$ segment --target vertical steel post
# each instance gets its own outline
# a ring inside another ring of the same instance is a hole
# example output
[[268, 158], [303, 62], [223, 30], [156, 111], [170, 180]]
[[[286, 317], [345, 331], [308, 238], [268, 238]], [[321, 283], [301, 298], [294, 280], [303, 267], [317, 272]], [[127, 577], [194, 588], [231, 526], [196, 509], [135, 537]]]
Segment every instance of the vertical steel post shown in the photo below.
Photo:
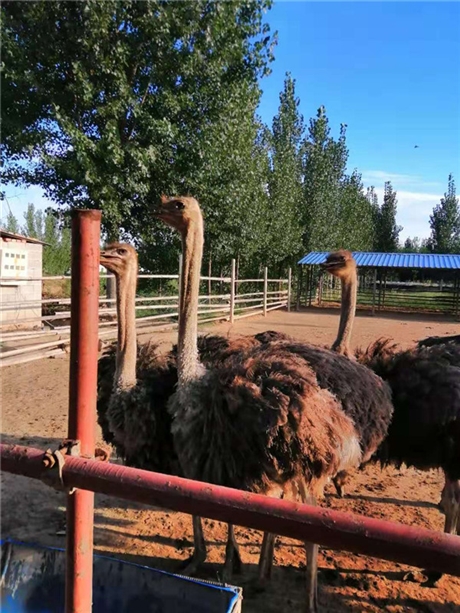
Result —
[[[80, 441], [80, 455], [94, 458], [95, 443], [98, 343], [98, 322], [100, 234], [101, 211], [93, 210], [74, 210], [72, 216], [71, 307], [71, 336], [68, 438]], [[65, 613], [90, 613], [92, 605], [93, 535], [94, 503], [94, 492], [78, 489], [74, 493], [67, 495], [66, 587], [65, 596]]]
[[230, 294], [230, 323], [234, 323], [235, 294], [236, 288], [236, 263], [235, 259], [231, 259], [231, 271]]
[[264, 276], [263, 297], [263, 316], [265, 317], [267, 314], [267, 305], [268, 293], [267, 295], [268, 289], [268, 267], [264, 267]]

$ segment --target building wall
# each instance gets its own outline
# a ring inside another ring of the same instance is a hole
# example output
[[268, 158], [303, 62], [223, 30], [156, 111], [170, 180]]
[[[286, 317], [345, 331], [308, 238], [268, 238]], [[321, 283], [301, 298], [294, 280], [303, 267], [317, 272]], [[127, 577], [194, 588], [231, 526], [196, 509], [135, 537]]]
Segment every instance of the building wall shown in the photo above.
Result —
[[[39, 281], [17, 280], [9, 280], [5, 282], [0, 282], [0, 324], [3, 329], [13, 328], [30, 329], [41, 327], [41, 316], [42, 310], [41, 306], [42, 292], [42, 268], [43, 246], [39, 244], [25, 243], [25, 248], [28, 255], [28, 264], [27, 277], [40, 277]], [[15, 241], [1, 241], [1, 247], [14, 245]], [[24, 249], [24, 242], [20, 245]], [[34, 303], [28, 306], [27, 302]]]

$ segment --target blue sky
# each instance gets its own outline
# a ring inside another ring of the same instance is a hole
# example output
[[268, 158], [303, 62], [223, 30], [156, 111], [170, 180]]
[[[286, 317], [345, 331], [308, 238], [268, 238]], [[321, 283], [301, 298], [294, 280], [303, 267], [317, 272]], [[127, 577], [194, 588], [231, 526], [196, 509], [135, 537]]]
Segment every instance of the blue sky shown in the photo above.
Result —
[[268, 123], [276, 112], [286, 71], [290, 71], [295, 80], [301, 110], [307, 123], [321, 104], [325, 105], [333, 133], [337, 134], [341, 122], [348, 124], [347, 139], [350, 151], [349, 169], [356, 167], [362, 172], [365, 185], [375, 185], [382, 195], [384, 180], [391, 180], [399, 196], [398, 222], [405, 227], [400, 236], [429, 236], [428, 219], [433, 207], [446, 190], [449, 171], [453, 172], [460, 186], [460, 4], [440, 2], [297, 2], [277, 1], [269, 14], [269, 21], [273, 30], [278, 30], [279, 40], [270, 77], [261, 83], [264, 91], [259, 114]]
[[[271, 75], [262, 82], [263, 95], [259, 111], [265, 122], [270, 123], [277, 110], [285, 74], [288, 70], [295, 79], [302, 112], [307, 123], [321, 104], [325, 105], [333, 132], [336, 136], [341, 122], [348, 124], [349, 169], [356, 167], [362, 172], [365, 185], [375, 185], [381, 196], [384, 180], [391, 180], [399, 198], [398, 222], [405, 227], [400, 236], [429, 236], [428, 217], [446, 189], [448, 173], [453, 171], [460, 189], [460, 3], [438, 2], [298, 2], [278, 1], [267, 15], [271, 28], [278, 31], [278, 41]], [[28, 201], [42, 208], [48, 205], [39, 188], [10, 188], [6, 189], [11, 208], [20, 221]], [[3, 221], [8, 209], [4, 206], [1, 213]]]

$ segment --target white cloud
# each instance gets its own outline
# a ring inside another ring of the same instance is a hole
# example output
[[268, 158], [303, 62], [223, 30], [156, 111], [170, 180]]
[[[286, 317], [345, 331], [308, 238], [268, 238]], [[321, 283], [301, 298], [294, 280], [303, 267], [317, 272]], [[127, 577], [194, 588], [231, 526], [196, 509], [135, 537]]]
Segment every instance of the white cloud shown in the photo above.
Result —
[[393, 187], [397, 193], [398, 204], [397, 221], [403, 228], [399, 240], [404, 241], [408, 236], [424, 238], [430, 236], [429, 218], [435, 205], [439, 202], [442, 195], [442, 187], [441, 183], [424, 180], [423, 176], [399, 173], [395, 173], [379, 170], [367, 170], [362, 173], [365, 186], [375, 185], [380, 204], [382, 203], [384, 190], [383, 185], [385, 181], [391, 181]]
[[[399, 239], [403, 241], [409, 236], [413, 237], [426, 238], [430, 235], [429, 218], [435, 205], [439, 203], [442, 193], [437, 194], [422, 192], [414, 192], [403, 190], [400, 191], [396, 190], [398, 203], [397, 224], [404, 226]], [[383, 200], [384, 188], [376, 188], [376, 192], [378, 196], [380, 205]]]
[[439, 187], [442, 185], [438, 182], [428, 181], [424, 180], [422, 176], [415, 175], [395, 173], [379, 170], [367, 170], [362, 173], [363, 183], [371, 185], [377, 185], [385, 182], [386, 181], [390, 181], [395, 189], [403, 187], [415, 186], [422, 187]]

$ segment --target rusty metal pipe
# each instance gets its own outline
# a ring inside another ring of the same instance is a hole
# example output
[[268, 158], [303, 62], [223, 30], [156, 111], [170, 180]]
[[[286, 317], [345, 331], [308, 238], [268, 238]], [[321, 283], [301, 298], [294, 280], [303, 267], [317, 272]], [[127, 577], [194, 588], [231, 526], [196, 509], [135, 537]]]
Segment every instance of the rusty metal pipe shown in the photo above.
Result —
[[[95, 432], [96, 416], [97, 384], [99, 283], [99, 263], [101, 210], [73, 210], [72, 214], [71, 309], [70, 370], [69, 393], [68, 438], [79, 441], [81, 455], [94, 458], [96, 436]], [[94, 492], [85, 490], [77, 490], [67, 496], [66, 584], [65, 607], [66, 613], [90, 613], [92, 606], [93, 529], [94, 515]]]
[[[305, 541], [312, 541], [329, 548], [349, 551], [453, 575], [460, 576], [460, 537], [429, 530], [308, 505], [304, 505], [204, 483], [142, 470], [75, 457], [66, 457], [63, 472], [65, 486], [83, 488], [132, 501], [135, 501], [274, 533]], [[17, 446], [1, 445], [0, 450], [3, 470], [35, 478], [42, 478], [44, 453], [39, 450]]]

